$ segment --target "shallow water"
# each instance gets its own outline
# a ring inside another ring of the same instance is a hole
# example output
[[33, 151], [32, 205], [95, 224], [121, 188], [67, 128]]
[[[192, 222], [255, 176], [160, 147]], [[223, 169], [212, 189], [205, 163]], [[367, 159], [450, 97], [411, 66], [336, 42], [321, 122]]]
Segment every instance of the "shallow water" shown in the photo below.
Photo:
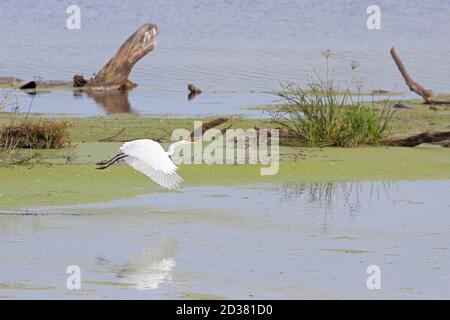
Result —
[[[74, 93], [70, 91], [64, 91], [40, 92], [34, 95], [18, 90], [3, 90], [3, 96], [10, 94], [17, 96], [19, 104], [19, 112], [27, 112], [30, 108], [31, 112], [50, 114], [76, 116], [86, 116], [103, 115], [117, 113], [135, 113], [147, 116], [164, 116], [187, 117], [222, 115], [237, 115], [255, 118], [268, 117], [270, 114], [254, 107], [258, 105], [269, 105], [278, 99], [274, 96], [267, 93], [251, 93], [245, 94], [239, 93], [203, 94], [188, 102], [187, 94], [175, 92], [163, 94], [152, 93], [151, 89], [141, 86], [126, 93], [120, 92], [113, 94], [98, 94], [94, 98], [85, 93]], [[15, 103], [7, 111], [15, 109]]]
[[[272, 101], [263, 93], [280, 88], [279, 81], [291, 81], [304, 84], [315, 69], [324, 78], [326, 63], [321, 51], [331, 49], [330, 72], [342, 88], [356, 74], [354, 84], [362, 85], [364, 92], [379, 89], [408, 92], [388, 52], [391, 46], [395, 46], [411, 73], [417, 81], [437, 92], [448, 92], [450, 87], [447, 69], [442, 67], [450, 64], [450, 43], [448, 39], [450, 9], [446, 0], [421, 1], [417, 0], [380, 0], [376, 2], [381, 8], [381, 30], [368, 30], [366, 24], [368, 3], [354, 0], [332, 1], [285, 0], [243, 1], [193, 0], [183, 1], [165, 0], [124, 2], [119, 0], [105, 1], [77, 1], [81, 8], [81, 30], [66, 29], [66, 9], [73, 1], [24, 0], [20, 1], [3, 0], [0, 9], [0, 40], [4, 49], [0, 51], [0, 76], [11, 75], [31, 80], [34, 75], [40, 75], [47, 79], [70, 80], [75, 73], [82, 73], [88, 78], [101, 68], [124, 40], [143, 23], [154, 22], [160, 26], [157, 48], [135, 66], [131, 78], [143, 88], [130, 94], [130, 105], [133, 110], [147, 114], [170, 113], [183, 115], [214, 114], [220, 108], [223, 114], [245, 113], [254, 116], [245, 106]], [[81, 114], [97, 114], [105, 111], [94, 106], [91, 100], [60, 99], [58, 94], [49, 94], [45, 103], [35, 102], [36, 111]], [[191, 103], [186, 102], [186, 85], [191, 82], [202, 88], [204, 93]], [[350, 66], [353, 59], [360, 63], [355, 73]]]
[[[105, 203], [28, 209], [21, 212], [4, 212], [0, 217], [0, 298], [143, 298], [225, 297], [233, 298], [449, 298], [450, 272], [449, 246], [450, 240], [450, 203], [448, 199], [450, 180], [432, 181], [362, 182], [322, 182], [236, 186], [185, 187], [179, 192], [165, 192]], [[81, 269], [82, 289], [71, 291], [66, 288], [66, 267], [77, 264]], [[378, 265], [381, 270], [382, 290], [368, 290], [366, 286], [368, 265]]]

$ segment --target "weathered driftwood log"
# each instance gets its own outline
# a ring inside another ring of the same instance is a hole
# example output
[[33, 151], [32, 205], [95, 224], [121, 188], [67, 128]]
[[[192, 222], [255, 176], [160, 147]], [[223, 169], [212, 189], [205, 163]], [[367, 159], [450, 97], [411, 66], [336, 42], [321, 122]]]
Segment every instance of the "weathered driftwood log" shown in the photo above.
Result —
[[444, 146], [448, 146], [448, 141], [450, 138], [450, 131], [446, 131], [444, 132], [434, 132], [436, 133], [429, 132], [425, 132], [412, 136], [405, 138], [397, 139], [388, 141], [388, 144], [394, 146], [400, 146], [413, 147], [423, 143], [428, 143], [439, 144]]
[[395, 47], [391, 47], [390, 53], [400, 72], [405, 81], [406, 84], [411, 91], [419, 95], [424, 99], [426, 104], [450, 104], [450, 100], [442, 100], [434, 96], [433, 95], [432, 90], [424, 88], [424, 87], [415, 81], [413, 79], [408, 72], [406, 68], [401, 59], [394, 48]]
[[190, 136], [192, 140], [197, 135], [199, 136], [204, 134], [206, 131], [210, 129], [218, 126], [230, 120], [230, 118], [228, 117], [219, 117], [221, 118], [217, 118], [209, 122], [201, 124], [203, 125], [192, 132]]
[[450, 138], [448, 139], [437, 142], [432, 143], [432, 144], [436, 144], [441, 146], [444, 147], [450, 147]]
[[135, 87], [136, 85], [128, 79], [128, 77], [133, 67], [138, 61], [155, 48], [156, 44], [156, 37], [159, 32], [159, 27], [155, 24], [151, 24], [150, 23], [142, 26], [125, 41], [116, 53], [96, 75], [95, 78], [88, 82], [83, 88], [89, 90], [127, 89]]

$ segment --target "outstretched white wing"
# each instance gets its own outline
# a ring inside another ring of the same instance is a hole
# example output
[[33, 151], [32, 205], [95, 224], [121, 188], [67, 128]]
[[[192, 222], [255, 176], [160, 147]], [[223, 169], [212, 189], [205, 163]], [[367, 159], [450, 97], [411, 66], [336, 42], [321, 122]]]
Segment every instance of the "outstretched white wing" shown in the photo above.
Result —
[[124, 143], [121, 147], [120, 150], [129, 157], [124, 158], [126, 163], [138, 171], [146, 175], [161, 186], [170, 189], [176, 189], [182, 181], [181, 177], [176, 173], [177, 167], [171, 160], [160, 144], [150, 139], [142, 139]]

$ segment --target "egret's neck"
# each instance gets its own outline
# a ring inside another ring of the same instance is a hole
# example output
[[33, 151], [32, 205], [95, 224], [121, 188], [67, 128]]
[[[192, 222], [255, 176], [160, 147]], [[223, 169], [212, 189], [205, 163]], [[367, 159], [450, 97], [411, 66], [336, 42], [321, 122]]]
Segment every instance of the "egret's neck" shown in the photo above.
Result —
[[171, 157], [174, 153], [175, 149], [182, 144], [183, 144], [183, 141], [178, 141], [180, 142], [176, 142], [170, 145], [167, 152], [168, 156]]

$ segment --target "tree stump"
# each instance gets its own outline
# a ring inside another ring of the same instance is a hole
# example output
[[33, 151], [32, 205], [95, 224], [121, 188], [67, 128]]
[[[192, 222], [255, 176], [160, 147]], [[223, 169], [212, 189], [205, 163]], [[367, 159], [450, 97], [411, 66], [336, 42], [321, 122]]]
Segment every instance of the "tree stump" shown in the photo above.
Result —
[[159, 27], [155, 24], [151, 24], [150, 23], [142, 26], [125, 41], [116, 53], [96, 75], [94, 79], [88, 82], [82, 87], [91, 90], [130, 89], [137, 85], [127, 78], [135, 64], [148, 53], [152, 51], [156, 45], [156, 37], [159, 32]]

